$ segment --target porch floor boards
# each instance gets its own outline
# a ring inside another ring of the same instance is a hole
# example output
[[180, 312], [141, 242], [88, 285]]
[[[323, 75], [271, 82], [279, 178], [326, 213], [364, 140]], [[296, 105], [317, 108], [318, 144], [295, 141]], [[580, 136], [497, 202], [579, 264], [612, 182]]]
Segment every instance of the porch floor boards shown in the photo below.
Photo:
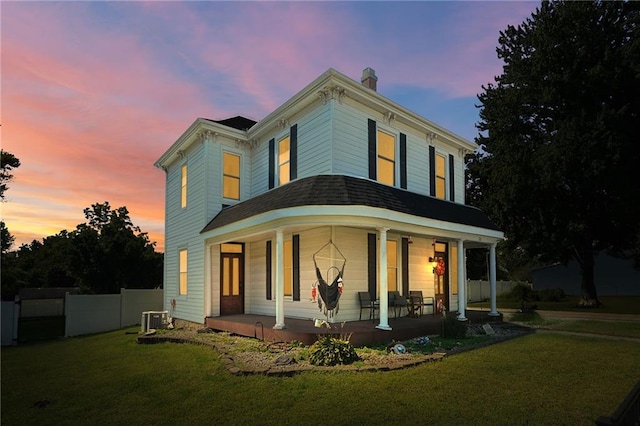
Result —
[[[205, 326], [218, 331], [224, 331], [243, 336], [256, 338], [267, 341], [282, 342], [298, 341], [309, 345], [315, 342], [319, 336], [328, 335], [351, 335], [350, 342], [356, 346], [368, 346], [405, 340], [426, 335], [440, 335], [442, 324], [442, 316], [425, 315], [417, 318], [403, 316], [397, 318], [389, 317], [389, 324], [392, 330], [382, 330], [375, 327], [379, 324], [379, 319], [345, 322], [344, 327], [340, 321], [331, 324], [331, 330], [325, 327], [319, 328], [315, 327], [312, 319], [303, 319], [285, 318], [286, 329], [272, 329], [275, 324], [275, 316], [248, 314], [240, 314], [205, 318]], [[489, 316], [487, 311], [470, 310], [465, 313], [469, 323], [477, 324], [502, 322], [502, 315], [495, 317]], [[456, 317], [458, 313], [454, 312], [448, 316]]]

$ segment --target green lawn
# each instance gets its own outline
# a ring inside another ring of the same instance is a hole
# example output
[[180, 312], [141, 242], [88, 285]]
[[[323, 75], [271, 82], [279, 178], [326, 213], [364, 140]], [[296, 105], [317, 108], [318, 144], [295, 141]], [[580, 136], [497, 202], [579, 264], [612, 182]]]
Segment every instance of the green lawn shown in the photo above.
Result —
[[117, 332], [2, 349], [2, 386], [1, 421], [3, 425], [120, 424], [274, 425], [325, 424], [329, 425], [378, 424], [592, 424], [599, 415], [611, 415], [640, 377], [640, 343], [588, 337], [547, 334], [534, 334], [449, 357], [441, 361], [398, 371], [367, 373], [340, 372], [330, 373], [304, 373], [293, 377], [235, 376], [229, 374], [215, 351], [208, 347], [178, 344], [138, 345], [134, 335]]
[[[579, 296], [567, 296], [564, 301], [556, 302], [552, 302], [532, 301], [526, 302], [526, 306], [529, 307], [535, 304], [538, 310], [571, 311], [590, 313], [629, 314], [640, 314], [640, 296], [604, 296], [598, 297], [603, 304], [601, 307], [585, 309], [577, 306], [579, 300]], [[521, 305], [519, 301], [511, 301], [498, 298], [497, 303], [498, 309], [520, 309]], [[486, 310], [490, 309], [490, 301], [484, 301], [482, 302], [476, 302], [468, 303], [469, 307], [481, 308]]]
[[505, 314], [505, 321], [520, 323], [524, 324], [530, 327], [546, 329], [550, 330], [592, 334], [619, 337], [626, 337], [640, 339], [640, 322], [606, 321], [593, 320], [547, 319], [542, 317], [536, 312], [529, 312], [523, 313], [515, 312], [517, 313]]

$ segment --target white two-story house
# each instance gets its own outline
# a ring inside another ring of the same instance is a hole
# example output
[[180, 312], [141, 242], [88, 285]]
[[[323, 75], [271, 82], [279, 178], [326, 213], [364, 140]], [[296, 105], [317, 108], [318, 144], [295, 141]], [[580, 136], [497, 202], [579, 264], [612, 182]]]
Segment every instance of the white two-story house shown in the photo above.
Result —
[[[396, 291], [405, 296], [414, 289], [437, 300], [437, 308], [458, 312], [458, 318], [465, 320], [465, 248], [486, 247], [490, 253], [490, 277], [495, 290], [495, 245], [504, 235], [480, 210], [465, 205], [464, 156], [477, 146], [377, 93], [375, 72], [367, 67], [360, 83], [331, 68], [259, 122], [239, 116], [222, 120], [197, 119], [154, 165], [166, 172], [164, 304], [172, 317], [202, 324], [206, 318], [234, 314], [261, 314], [275, 317], [275, 328], [285, 328], [287, 318], [315, 318], [329, 313], [335, 322], [358, 320], [360, 311], [357, 293], [365, 291], [380, 302], [378, 329], [389, 329], [388, 291]], [[337, 308], [319, 295], [321, 278], [333, 288], [340, 286]], [[493, 290], [491, 314], [498, 315]]]

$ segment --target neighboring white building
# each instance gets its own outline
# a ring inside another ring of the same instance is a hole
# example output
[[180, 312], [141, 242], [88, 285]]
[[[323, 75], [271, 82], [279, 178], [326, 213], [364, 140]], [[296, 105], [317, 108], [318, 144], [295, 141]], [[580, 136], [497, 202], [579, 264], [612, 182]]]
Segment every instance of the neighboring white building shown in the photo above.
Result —
[[[276, 316], [276, 328], [285, 327], [286, 318], [312, 318], [320, 316], [318, 303], [312, 301], [312, 288], [318, 284], [316, 269], [331, 284], [344, 266], [339, 310], [332, 311], [334, 321], [357, 320], [360, 312], [357, 291], [367, 291], [381, 302], [379, 329], [388, 329], [387, 290], [396, 290], [406, 296], [410, 290], [421, 290], [425, 296], [435, 296], [448, 311], [458, 311], [464, 317], [465, 248], [484, 246], [490, 248], [491, 280], [495, 284], [495, 245], [504, 235], [479, 209], [464, 205], [464, 156], [476, 148], [474, 144], [433, 123], [377, 93], [375, 72], [367, 67], [360, 84], [331, 68], [258, 123], [240, 116], [220, 121], [198, 118], [154, 165], [166, 171], [165, 307], [176, 318], [202, 323], [206, 317], [246, 313]], [[431, 262], [440, 257], [445, 263], [444, 275], [437, 275]], [[494, 296], [492, 314], [497, 315]]]

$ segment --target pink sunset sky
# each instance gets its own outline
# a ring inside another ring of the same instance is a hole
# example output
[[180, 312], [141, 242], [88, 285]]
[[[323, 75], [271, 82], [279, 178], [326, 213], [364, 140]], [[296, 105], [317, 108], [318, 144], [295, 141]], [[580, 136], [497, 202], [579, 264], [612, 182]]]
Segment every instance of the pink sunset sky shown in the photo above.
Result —
[[478, 93], [503, 70], [495, 52], [500, 31], [511, 25], [518, 25], [533, 13], [540, 2], [461, 2], [169, 2], [152, 1], [146, 2], [1, 2], [1, 148], [17, 156], [22, 164], [15, 172], [0, 213], [10, 232], [16, 237], [14, 248], [84, 223], [83, 208], [107, 201], [115, 208], [126, 205], [134, 222], [157, 243], [156, 250], [164, 251], [164, 173], [152, 165], [197, 117], [220, 119], [241, 115], [259, 121], [330, 67], [359, 81], [363, 68], [372, 67], [378, 76], [378, 92], [415, 112], [472, 141], [476, 135]]

